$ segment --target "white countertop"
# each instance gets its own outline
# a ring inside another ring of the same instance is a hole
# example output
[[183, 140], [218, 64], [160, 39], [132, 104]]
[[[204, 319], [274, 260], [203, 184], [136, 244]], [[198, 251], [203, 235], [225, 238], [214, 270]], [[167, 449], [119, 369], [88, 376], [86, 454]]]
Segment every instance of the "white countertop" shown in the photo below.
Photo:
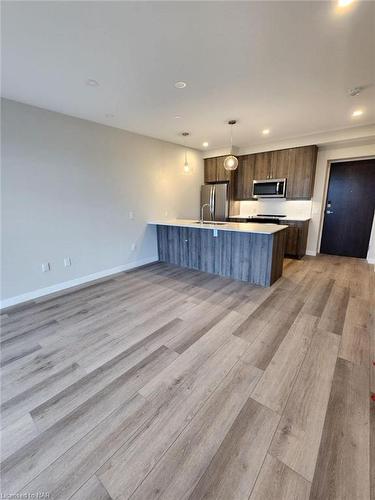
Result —
[[149, 221], [148, 224], [153, 225], [161, 225], [181, 227], [188, 227], [202, 229], [216, 229], [222, 231], [231, 231], [248, 233], [273, 234], [287, 228], [287, 225], [271, 224], [249, 223], [248, 222], [242, 223], [226, 222], [223, 224], [203, 224], [197, 223], [197, 220], [191, 219], [173, 219], [167, 220], [163, 220]]
[[[311, 220], [311, 217], [299, 216], [287, 216], [285, 217], [280, 217], [279, 220], [287, 222], [288, 221], [307, 221]], [[229, 218], [244, 219], [252, 218], [256, 218], [259, 216], [253, 215], [246, 215], [248, 216], [240, 215], [231, 215], [233, 216], [229, 216]], [[260, 217], [258, 218], [262, 218], [264, 217]]]

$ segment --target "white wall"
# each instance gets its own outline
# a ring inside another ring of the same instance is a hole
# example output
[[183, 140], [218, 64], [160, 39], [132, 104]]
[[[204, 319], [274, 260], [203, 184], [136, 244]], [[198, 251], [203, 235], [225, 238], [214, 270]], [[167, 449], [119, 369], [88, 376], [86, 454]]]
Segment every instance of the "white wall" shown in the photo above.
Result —
[[[319, 148], [313, 198], [312, 201], [312, 218], [310, 225], [307, 246], [307, 250], [310, 255], [315, 255], [319, 252], [322, 226], [324, 217], [324, 207], [329, 177], [329, 162], [334, 160], [353, 159], [375, 156], [375, 141], [370, 144], [365, 144], [346, 146], [344, 145]], [[375, 263], [375, 222], [373, 225], [367, 259], [370, 263]]]
[[[157, 253], [155, 229], [146, 225], [146, 221], [154, 218], [165, 217], [167, 211], [169, 217], [197, 217], [199, 213], [199, 198], [200, 186], [203, 181], [203, 163], [200, 152], [189, 150], [188, 157], [193, 169], [190, 175], [183, 174], [184, 152], [180, 146], [8, 100], [2, 100], [2, 305], [6, 306], [57, 289], [64, 282], [78, 283], [88, 275], [103, 275], [109, 270], [128, 267], [156, 259]], [[51, 272], [42, 273], [40, 265], [44, 262], [51, 262]], [[69, 256], [73, 265], [65, 269], [62, 259]], [[129, 220], [129, 211], [134, 211], [134, 220]], [[130, 250], [133, 243], [137, 243], [135, 251]]]
[[301, 217], [305, 217], [307, 218], [311, 217], [312, 207], [312, 200], [303, 200], [267, 199], [262, 200], [256, 200], [240, 201], [240, 215], [245, 216], [257, 214], [278, 214], [285, 215], [290, 219]]

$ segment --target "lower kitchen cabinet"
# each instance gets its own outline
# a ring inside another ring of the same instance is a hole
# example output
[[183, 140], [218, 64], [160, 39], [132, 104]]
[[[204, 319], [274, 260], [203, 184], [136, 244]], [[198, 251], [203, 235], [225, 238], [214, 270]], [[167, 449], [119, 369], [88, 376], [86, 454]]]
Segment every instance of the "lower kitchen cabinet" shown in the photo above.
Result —
[[309, 221], [288, 221], [284, 223], [288, 225], [286, 237], [285, 255], [296, 258], [302, 258], [306, 253], [308, 231]]
[[277, 280], [282, 274], [286, 230], [280, 230], [275, 233], [268, 234], [222, 230], [218, 229], [215, 237], [213, 229], [206, 229], [158, 225], [157, 230], [159, 260], [172, 264], [232, 278], [264, 286], [269, 286]]
[[[286, 231], [285, 254], [286, 256], [300, 259], [306, 254], [307, 240], [308, 234], [309, 220], [303, 221], [284, 220], [282, 223], [284, 225], [289, 225]], [[244, 223], [248, 221], [248, 219], [242, 217], [235, 218], [234, 216], [227, 220], [231, 222]]]

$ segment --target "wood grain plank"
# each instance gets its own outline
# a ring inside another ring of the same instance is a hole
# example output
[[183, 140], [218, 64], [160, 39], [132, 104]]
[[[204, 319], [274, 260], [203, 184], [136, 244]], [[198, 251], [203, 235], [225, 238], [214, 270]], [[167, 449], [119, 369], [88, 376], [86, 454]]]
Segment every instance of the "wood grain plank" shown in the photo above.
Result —
[[182, 321], [176, 318], [135, 344], [130, 348], [124, 351], [91, 372], [43, 403], [37, 406], [31, 411], [31, 415], [40, 430], [45, 430], [105, 387], [131, 368], [140, 363], [152, 352], [160, 347], [167, 334], [177, 326]]
[[283, 500], [308, 500], [311, 487], [311, 483], [299, 475], [277, 459], [268, 454], [262, 467], [255, 485], [249, 500], [268, 500], [272, 499]]
[[146, 498], [161, 497], [165, 499], [185, 498], [191, 491], [209, 464], [242, 407], [246, 402], [252, 390], [259, 379], [262, 372], [256, 368], [245, 364], [240, 361], [235, 366], [187, 427], [180, 435], [132, 496], [132, 498], [142, 500]]
[[366, 500], [370, 498], [369, 431], [369, 383], [367, 367], [355, 365], [345, 360], [338, 359], [336, 365], [332, 388], [325, 421], [311, 492], [311, 500], [326, 498], [336, 500], [345, 498], [350, 499]]
[[83, 486], [100, 467], [125, 443], [134, 438], [155, 413], [157, 408], [137, 394], [132, 398], [124, 403], [83, 437], [56, 460], [49, 465], [25, 487], [24, 492], [35, 493], [39, 491], [48, 491], [53, 499], [69, 498], [82, 488], [84, 493], [87, 489]]
[[210, 464], [189, 497], [191, 499], [221, 499], [226, 500], [230, 498], [234, 500], [248, 498], [256, 480], [280, 417], [270, 410], [250, 398], [243, 407]]
[[32, 410], [33, 408], [47, 400], [71, 384], [80, 380], [86, 374], [77, 363], [74, 363], [48, 377], [48, 375], [38, 383], [10, 399], [1, 404], [1, 425], [5, 427]]
[[25, 445], [37, 436], [38, 431], [30, 415], [28, 413], [23, 416], [0, 431], [1, 455], [1, 461], [5, 460], [6, 458], [14, 453]]
[[103, 486], [97, 478], [96, 476], [92, 476], [71, 498], [71, 500], [112, 500], [110, 496]]
[[339, 337], [334, 334], [318, 330], [312, 341], [310, 349], [304, 361], [286, 406], [276, 433], [270, 448], [270, 454], [284, 463], [310, 481], [313, 477], [325, 415], [327, 407], [339, 345]]
[[[122, 403], [128, 399], [150, 379], [164, 367], [176, 358], [176, 353], [162, 347], [146, 358], [140, 363], [119, 377], [84, 403], [71, 413], [67, 415], [4, 461], [2, 467], [2, 483], [3, 491], [8, 492], [18, 491], [28, 483], [52, 462], [66, 451]], [[52, 441], [55, 446], [50, 446]]]
[[229, 341], [213, 354], [200, 369], [194, 368], [184, 380], [171, 380], [162, 393], [158, 392], [152, 400], [157, 402], [165, 400], [155, 418], [137, 439], [119, 449], [113, 456], [99, 471], [97, 475], [111, 496], [115, 498], [128, 498], [136, 489], [187, 425], [224, 378], [230, 371], [243, 352], [243, 342]]
[[297, 318], [275, 354], [252, 394], [252, 398], [281, 415], [293, 386], [294, 381], [305, 357], [316, 329], [318, 319], [314, 316], [303, 314]]
[[349, 287], [342, 287], [334, 285], [322, 314], [318, 327], [327, 331], [341, 335], [343, 330], [349, 297]]
[[347, 308], [340, 347], [339, 356], [340, 357], [356, 364], [360, 364], [367, 366], [369, 357], [370, 345], [370, 336], [372, 324], [371, 311], [370, 305], [368, 302], [358, 298], [349, 297], [348, 307]]
[[260, 335], [252, 342], [244, 356], [243, 360], [263, 370], [265, 370], [269, 364], [292, 325], [303, 305], [303, 303], [297, 299], [295, 299], [290, 301], [288, 306], [289, 310], [284, 311], [280, 311], [273, 315], [262, 330]]

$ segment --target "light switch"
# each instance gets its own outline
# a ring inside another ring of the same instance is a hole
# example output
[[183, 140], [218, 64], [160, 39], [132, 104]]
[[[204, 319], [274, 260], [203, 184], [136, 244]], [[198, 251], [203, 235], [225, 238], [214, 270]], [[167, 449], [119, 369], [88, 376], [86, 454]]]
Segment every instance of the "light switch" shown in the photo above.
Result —
[[134, 251], [136, 249], [136, 245], [134, 242], [131, 246], [131, 250]]
[[46, 272], [50, 271], [50, 263], [48, 262], [46, 263], [42, 263], [42, 272]]
[[128, 216], [130, 220], [133, 220], [134, 218], [134, 213], [133, 211], [129, 211]]
[[66, 267], [70, 267], [71, 265], [71, 261], [70, 257], [66, 257], [65, 259], [64, 257], [64, 266]]

